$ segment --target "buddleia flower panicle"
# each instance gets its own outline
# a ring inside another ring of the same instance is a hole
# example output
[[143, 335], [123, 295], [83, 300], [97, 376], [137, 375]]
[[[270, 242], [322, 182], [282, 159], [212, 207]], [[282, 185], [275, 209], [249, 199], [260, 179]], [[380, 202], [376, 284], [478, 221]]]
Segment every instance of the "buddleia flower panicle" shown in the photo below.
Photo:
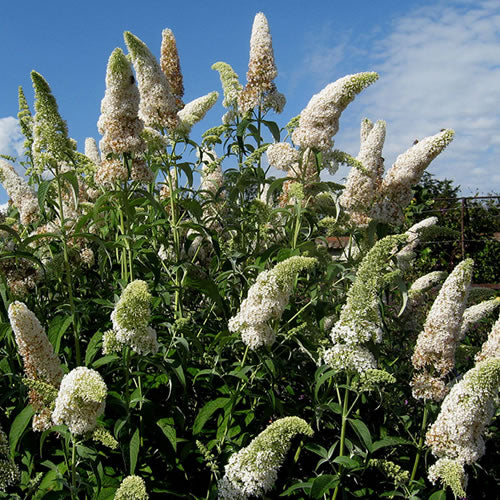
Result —
[[217, 62], [212, 65], [211, 69], [218, 71], [222, 85], [224, 98], [222, 103], [225, 108], [230, 110], [222, 117], [222, 122], [226, 124], [231, 122], [237, 115], [238, 105], [238, 97], [243, 88], [239, 81], [237, 74], [230, 65], [224, 62]]
[[114, 496], [114, 500], [148, 500], [149, 496], [147, 492], [144, 480], [140, 477], [135, 475], [131, 475], [124, 478]]
[[176, 129], [176, 132], [184, 136], [188, 136], [193, 126], [204, 118], [207, 112], [213, 107], [219, 96], [218, 92], [213, 91], [186, 104], [183, 109], [177, 113], [178, 119], [178, 125]]
[[99, 373], [95, 370], [84, 367], [77, 367], [63, 377], [55, 403], [55, 407], [52, 416], [53, 423], [57, 425], [66, 424], [73, 435], [84, 435], [94, 431], [97, 425], [97, 419], [104, 411], [107, 392], [107, 386]]
[[460, 330], [471, 281], [474, 262], [470, 259], [466, 259], [456, 266], [443, 285], [427, 316], [423, 330], [418, 337], [412, 359], [412, 363], [416, 371], [415, 375], [411, 383], [414, 397], [439, 401], [444, 397], [445, 391], [444, 377], [453, 369], [455, 362], [455, 351], [460, 338]]
[[[16, 301], [10, 304], [8, 311], [9, 318], [19, 352], [23, 360], [25, 374], [27, 378], [46, 383], [57, 389], [60, 385], [63, 373], [59, 360], [43, 328], [34, 313], [28, 309], [24, 303]], [[50, 427], [50, 411], [45, 407], [43, 395], [39, 393], [32, 387], [29, 393], [31, 403], [36, 413], [33, 423], [33, 428], [40, 431]]]
[[258, 106], [274, 109], [280, 113], [284, 106], [284, 96], [276, 91], [276, 87], [273, 81], [277, 75], [271, 36], [267, 19], [263, 13], [260, 12], [256, 14], [253, 25], [250, 43], [250, 55], [247, 76], [247, 83], [238, 96], [238, 105], [240, 112], [244, 114]]
[[180, 65], [180, 61], [177, 48], [176, 40], [172, 30], [167, 28], [162, 31], [162, 37], [160, 61], [160, 65], [163, 72], [170, 87], [170, 89], [176, 100], [177, 110], [183, 109], [184, 105], [182, 99], [184, 92], [183, 78]]
[[378, 79], [377, 73], [365, 72], [346, 76], [330, 84], [319, 93], [313, 96], [304, 110], [300, 114], [299, 124], [292, 134], [292, 141], [303, 149], [310, 148], [317, 151], [328, 151], [332, 149], [334, 143], [332, 138], [337, 132], [339, 128], [339, 119], [342, 112], [358, 93]]
[[217, 157], [215, 151], [210, 150], [208, 151], [204, 151], [201, 156], [202, 166], [200, 189], [202, 191], [207, 191], [213, 195], [219, 192], [224, 183], [223, 172], [221, 166], [221, 161]]
[[435, 135], [425, 138], [414, 145], [404, 153], [398, 156], [395, 162], [384, 178], [371, 213], [372, 217], [378, 221], [393, 224], [399, 224], [403, 219], [403, 210], [412, 199], [412, 187], [419, 182], [425, 170], [429, 165], [451, 142], [454, 136], [454, 130], [448, 129], [442, 131]]
[[[138, 116], [139, 106], [139, 92], [137, 88], [130, 63], [121, 49], [117, 47], [111, 54], [107, 64], [106, 79], [106, 91], [101, 103], [101, 113], [97, 125], [99, 131], [103, 136], [100, 142], [100, 148], [103, 154], [113, 153], [119, 155], [125, 153], [136, 153], [144, 151], [145, 145], [141, 135], [144, 125]], [[101, 169], [107, 168], [104, 160], [101, 165]]]
[[440, 412], [436, 420], [427, 431], [425, 441], [427, 446], [431, 447], [433, 455], [441, 459], [429, 471], [429, 479], [434, 482], [439, 479], [456, 491], [458, 482], [465, 491], [465, 473], [462, 468], [466, 464], [472, 464], [481, 458], [485, 452], [483, 433], [493, 417], [495, 411], [500, 384], [500, 358], [496, 357], [479, 362], [475, 367], [468, 371], [460, 381], [454, 385], [442, 403]]
[[449, 487], [456, 498], [462, 498], [466, 497], [467, 477], [463, 465], [459, 461], [447, 458], [440, 458], [437, 462], [430, 467], [428, 471], [428, 478], [431, 483], [435, 484], [439, 482], [445, 487]]
[[252, 497], [261, 497], [272, 489], [276, 481], [278, 472], [291, 446], [291, 440], [297, 435], [313, 436], [313, 432], [310, 426], [302, 419], [298, 417], [284, 417], [272, 423], [247, 446], [231, 456], [228, 463], [225, 467], [225, 473], [218, 485], [219, 500], [245, 500]]
[[408, 291], [409, 296], [415, 296], [423, 292], [425, 292], [434, 287], [445, 281], [447, 274], [445, 271], [433, 271], [419, 278], [413, 282]]
[[382, 151], [386, 135], [386, 123], [380, 119], [375, 124], [366, 118], [362, 121], [360, 134], [361, 142], [360, 150], [356, 160], [363, 165], [364, 169], [351, 167], [346, 181], [344, 190], [338, 201], [348, 211], [350, 216], [353, 221], [360, 225], [365, 225], [369, 223], [369, 210], [374, 201], [377, 192], [381, 184], [384, 170], [384, 161], [382, 157]]
[[158, 344], [155, 330], [148, 325], [151, 316], [150, 307], [152, 297], [148, 290], [147, 283], [141, 280], [136, 280], [127, 285], [123, 292], [111, 315], [116, 341], [124, 345], [128, 345], [136, 352], [140, 354], [156, 353], [158, 350]]
[[64, 162], [72, 159], [74, 148], [72, 142], [68, 135], [67, 123], [62, 119], [59, 113], [57, 103], [46, 80], [37, 71], [32, 71], [31, 74], [35, 95], [35, 115], [33, 121], [33, 137], [32, 152], [34, 164], [34, 171], [40, 174], [45, 171], [47, 167], [55, 168], [59, 162]]
[[400, 269], [406, 269], [410, 266], [411, 262], [416, 256], [415, 251], [420, 242], [420, 232], [424, 229], [436, 225], [438, 221], [438, 217], [429, 217], [410, 227], [405, 233], [408, 237], [407, 244], [400, 250], [396, 256]]
[[278, 142], [280, 143], [271, 144], [266, 151], [268, 161], [270, 165], [280, 170], [287, 172], [293, 172], [296, 176], [300, 171], [300, 152], [294, 148], [289, 143], [283, 142]]
[[34, 190], [28, 184], [16, 171], [12, 165], [7, 161], [0, 158], [0, 181], [15, 207], [18, 209], [21, 223], [27, 225], [38, 221], [40, 215], [39, 210], [38, 198]]
[[476, 355], [475, 359], [476, 363], [489, 359], [500, 358], [500, 318], [498, 318], [488, 336], [488, 339], [483, 344], [480, 352]]
[[18, 118], [21, 131], [25, 138], [24, 145], [25, 150], [27, 155], [31, 157], [32, 153], [33, 133], [33, 118], [23, 90], [22, 86], [19, 86], [18, 91], [18, 101], [19, 105]]
[[99, 166], [101, 162], [101, 159], [99, 151], [96, 140], [92, 136], [85, 139], [84, 153], [89, 159], [91, 161], [97, 166]]
[[139, 116], [143, 121], [146, 126], [163, 129], [174, 129], [177, 125], [177, 103], [166, 77], [162, 70], [158, 61], [144, 42], [127, 30], [124, 34], [124, 39], [130, 53], [137, 77], [140, 95]]
[[92, 439], [97, 442], [99, 442], [105, 446], [109, 448], [114, 450], [118, 448], [118, 443], [110, 433], [105, 428], [97, 426], [92, 435]]
[[462, 324], [460, 330], [459, 339], [462, 340], [472, 327], [479, 323], [484, 318], [485, 318], [495, 311], [496, 308], [500, 306], [500, 296], [493, 299], [481, 302], [480, 303], [469, 307], [464, 311]]
[[6, 488], [18, 482], [20, 475], [17, 466], [10, 457], [10, 452], [8, 439], [0, 424], [0, 491], [5, 492]]
[[252, 350], [264, 345], [271, 346], [275, 339], [275, 334], [268, 321], [280, 318], [289, 301], [293, 287], [296, 274], [301, 271], [310, 269], [317, 264], [317, 259], [308, 257], [294, 256], [279, 263], [271, 271], [264, 271], [259, 274], [255, 283], [250, 287], [247, 297], [241, 304], [238, 313], [229, 320], [228, 327], [231, 332], [241, 332], [243, 342], [248, 345]]

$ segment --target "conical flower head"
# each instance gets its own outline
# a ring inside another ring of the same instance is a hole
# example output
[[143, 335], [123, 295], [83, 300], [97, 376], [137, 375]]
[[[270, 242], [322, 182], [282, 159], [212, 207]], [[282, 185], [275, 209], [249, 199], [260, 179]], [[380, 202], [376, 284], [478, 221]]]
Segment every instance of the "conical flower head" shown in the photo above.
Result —
[[141, 477], [135, 475], [131, 475], [124, 478], [114, 496], [114, 500], [146, 500], [149, 498], [144, 481]]
[[218, 92], [214, 91], [206, 95], [198, 98], [186, 104], [184, 108], [177, 113], [179, 120], [179, 124], [176, 131], [182, 135], [188, 136], [193, 125], [202, 120], [206, 114], [214, 105], [218, 98]]
[[28, 155], [31, 155], [31, 151], [33, 140], [33, 118], [30, 110], [22, 87], [19, 85], [18, 92], [18, 99], [19, 107], [18, 118], [21, 131], [25, 137], [24, 146]]
[[148, 126], [155, 128], [174, 128], [177, 124], [177, 104], [166, 77], [155, 57], [144, 42], [130, 32], [126, 31], [124, 35], [125, 42], [129, 50], [137, 77], [140, 95], [139, 116], [144, 122]]
[[277, 90], [273, 81], [277, 74], [272, 44], [272, 40], [267, 19], [262, 12], [256, 14], [253, 25], [250, 43], [250, 55], [247, 76], [247, 84], [243, 90], [239, 95], [239, 107], [241, 112], [245, 113], [258, 105], [262, 105], [262, 97]]
[[143, 122], [138, 118], [139, 102], [139, 94], [132, 71], [131, 65], [123, 52], [120, 48], [116, 48], [112, 53], [108, 61], [106, 76], [106, 92], [101, 104], [101, 114], [97, 124], [99, 132], [104, 136], [100, 142], [101, 151], [105, 154], [112, 152], [116, 154], [142, 152], [146, 147], [140, 136], [143, 129]]
[[171, 29], [164, 29], [162, 32], [162, 38], [160, 62], [161, 68], [166, 77], [168, 83], [173, 94], [176, 99], [177, 109], [182, 109], [183, 105], [182, 98], [184, 94], [183, 78], [181, 70], [179, 57], [175, 37]]
[[339, 118], [344, 109], [354, 100], [355, 96], [378, 79], [378, 74], [373, 72], [366, 72], [352, 75], [348, 75], [330, 84], [317, 94], [313, 96], [300, 116], [299, 125], [292, 134], [292, 141], [303, 149], [310, 148], [319, 151], [329, 151], [333, 146], [333, 137], [339, 129]]
[[[495, 323], [492, 328], [488, 336], [488, 339], [483, 344], [480, 352], [475, 356], [476, 363], [489, 359], [500, 358], [500, 317]], [[499, 301], [498, 298], [493, 300]]]
[[[491, 314], [496, 308], [500, 307], [500, 296], [487, 301], [483, 301], [478, 304], [476, 304], [465, 309], [462, 322], [459, 336], [459, 340], [463, 339], [469, 330], [481, 320]], [[498, 327], [500, 331], [500, 323]]]
[[419, 182], [425, 170], [429, 165], [451, 142], [454, 136], [454, 130], [446, 129], [437, 134], [423, 139], [415, 144], [404, 153], [398, 156], [395, 162], [384, 178], [378, 194], [376, 203], [372, 209], [372, 217], [379, 221], [392, 224], [399, 224], [403, 218], [403, 210], [412, 199], [412, 187]]
[[313, 432], [310, 426], [302, 419], [298, 417], [284, 417], [272, 423], [252, 441], [249, 445], [230, 457], [229, 461], [225, 468], [225, 474], [218, 484], [219, 498], [225, 500], [243, 500], [256, 496], [260, 497], [272, 489], [277, 478], [277, 474], [290, 448], [292, 439], [297, 435], [313, 436]]
[[105, 401], [107, 394], [107, 387], [101, 376], [97, 371], [83, 367], [77, 367], [63, 377], [55, 403], [55, 407], [52, 416], [52, 420], [57, 425], [66, 424], [72, 434], [77, 435], [87, 434], [95, 429], [97, 425], [97, 419], [104, 411]]
[[14, 206], [18, 209], [21, 223], [25, 225], [35, 222], [39, 219], [39, 205], [37, 197], [34, 191], [23, 178], [19, 175], [11, 164], [5, 160], [0, 159], [0, 181], [13, 202]]
[[36, 171], [42, 173], [48, 165], [52, 167], [59, 162], [67, 162], [72, 156], [74, 148], [72, 143], [68, 135], [68, 131], [66, 123], [61, 117], [59, 113], [57, 103], [46, 80], [37, 71], [31, 71], [31, 77], [35, 93], [35, 113], [33, 125], [33, 137], [32, 152]]
[[224, 99], [222, 104], [226, 108], [236, 106], [239, 94], [243, 87], [239, 82], [238, 76], [231, 66], [224, 62], [217, 62], [212, 65], [211, 69], [218, 71], [220, 78], [223, 90]]

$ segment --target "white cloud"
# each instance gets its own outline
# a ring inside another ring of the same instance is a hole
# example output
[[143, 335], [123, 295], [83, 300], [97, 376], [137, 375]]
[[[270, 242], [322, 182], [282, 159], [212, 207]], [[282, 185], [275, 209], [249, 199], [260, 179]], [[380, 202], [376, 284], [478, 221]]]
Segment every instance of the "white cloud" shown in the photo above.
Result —
[[[443, 154], [431, 164], [430, 171], [441, 178], [450, 178], [462, 186], [462, 192], [467, 194], [477, 189], [484, 193], [493, 191], [500, 192], [498, 165], [500, 154], [500, 8], [499, 2], [479, 1], [442, 1], [429, 7], [412, 10], [405, 16], [394, 20], [388, 34], [374, 42], [371, 68], [380, 73], [380, 80], [358, 98], [354, 108], [372, 120], [383, 119], [387, 121], [387, 137], [384, 152], [387, 169], [394, 161], [396, 156], [412, 145], [413, 141], [436, 133], [443, 128], [452, 128], [457, 132], [454, 141]], [[342, 126], [337, 142], [339, 146], [351, 152], [359, 150], [358, 125], [353, 124], [342, 132]]]
[[24, 138], [21, 132], [17, 118], [10, 116], [8, 117], [0, 118], [0, 154], [15, 156], [21, 155], [23, 151], [23, 146]]

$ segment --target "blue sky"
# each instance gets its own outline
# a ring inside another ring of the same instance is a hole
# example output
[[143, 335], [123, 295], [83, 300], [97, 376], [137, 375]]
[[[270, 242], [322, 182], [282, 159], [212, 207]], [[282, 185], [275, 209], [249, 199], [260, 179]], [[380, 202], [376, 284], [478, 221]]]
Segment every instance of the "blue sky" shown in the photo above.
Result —
[[[47, 79], [58, 102], [60, 111], [81, 151], [86, 136], [100, 139], [96, 125], [105, 88], [106, 63], [111, 52], [117, 46], [124, 48], [123, 31], [129, 30], [143, 40], [158, 57], [162, 28], [171, 28], [176, 36], [184, 78], [185, 102], [220, 88], [218, 74], [209, 67], [219, 59], [231, 64], [244, 84], [248, 61], [249, 41], [254, 14], [262, 10], [269, 20], [278, 70], [277, 87], [287, 98], [287, 107], [277, 121], [281, 126], [303, 109], [311, 97], [329, 83], [347, 74], [363, 71], [378, 71], [380, 79], [357, 98], [342, 115], [340, 132], [336, 135], [336, 146], [356, 156], [359, 148], [359, 123], [363, 117], [387, 120], [387, 135], [384, 153], [386, 168], [417, 139], [437, 133], [442, 127], [456, 130], [455, 140], [428, 170], [440, 178], [451, 178], [462, 187], [462, 194], [500, 192], [500, 6], [498, 0], [398, 1], [394, 0], [345, 2], [331, 0], [311, 1], [287, 0], [243, 2], [227, 1], [210, 2], [198, 1], [177, 2], [150, 0], [137, 1], [121, 0], [74, 2], [55, 0], [43, 2], [27, 0], [23, 2], [3, 2], [0, 23], [0, 56], [4, 67], [0, 81], [0, 153], [15, 155], [21, 144], [17, 123], [17, 87], [22, 85], [32, 107], [33, 95], [29, 73], [34, 68]], [[224, 111], [220, 101], [193, 133], [217, 124]], [[0, 187], [0, 204], [8, 198]], [[335, 179], [340, 181], [345, 172], [340, 170]]]

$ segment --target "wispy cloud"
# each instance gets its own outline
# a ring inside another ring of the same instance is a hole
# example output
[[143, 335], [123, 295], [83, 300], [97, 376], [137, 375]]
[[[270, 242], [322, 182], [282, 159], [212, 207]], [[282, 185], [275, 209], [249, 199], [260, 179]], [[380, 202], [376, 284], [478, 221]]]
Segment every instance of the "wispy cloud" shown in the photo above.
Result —
[[[388, 33], [373, 41], [372, 68], [379, 72], [381, 79], [361, 98], [362, 113], [373, 120], [382, 119], [387, 121], [388, 131], [384, 153], [387, 167], [416, 140], [436, 133], [443, 128], [453, 128], [456, 132], [455, 140], [443, 154], [433, 162], [430, 171], [442, 178], [451, 178], [462, 187], [462, 192], [469, 194], [477, 189], [482, 192], [500, 191], [500, 170], [498, 166], [500, 155], [500, 4], [490, 1], [448, 1], [410, 11], [407, 15], [394, 20]], [[353, 124], [339, 135], [337, 145], [355, 152], [359, 147], [357, 124]]]
[[15, 156], [21, 155], [22, 154], [24, 138], [21, 132], [17, 119], [11, 116], [8, 117], [0, 118], [0, 154]]

